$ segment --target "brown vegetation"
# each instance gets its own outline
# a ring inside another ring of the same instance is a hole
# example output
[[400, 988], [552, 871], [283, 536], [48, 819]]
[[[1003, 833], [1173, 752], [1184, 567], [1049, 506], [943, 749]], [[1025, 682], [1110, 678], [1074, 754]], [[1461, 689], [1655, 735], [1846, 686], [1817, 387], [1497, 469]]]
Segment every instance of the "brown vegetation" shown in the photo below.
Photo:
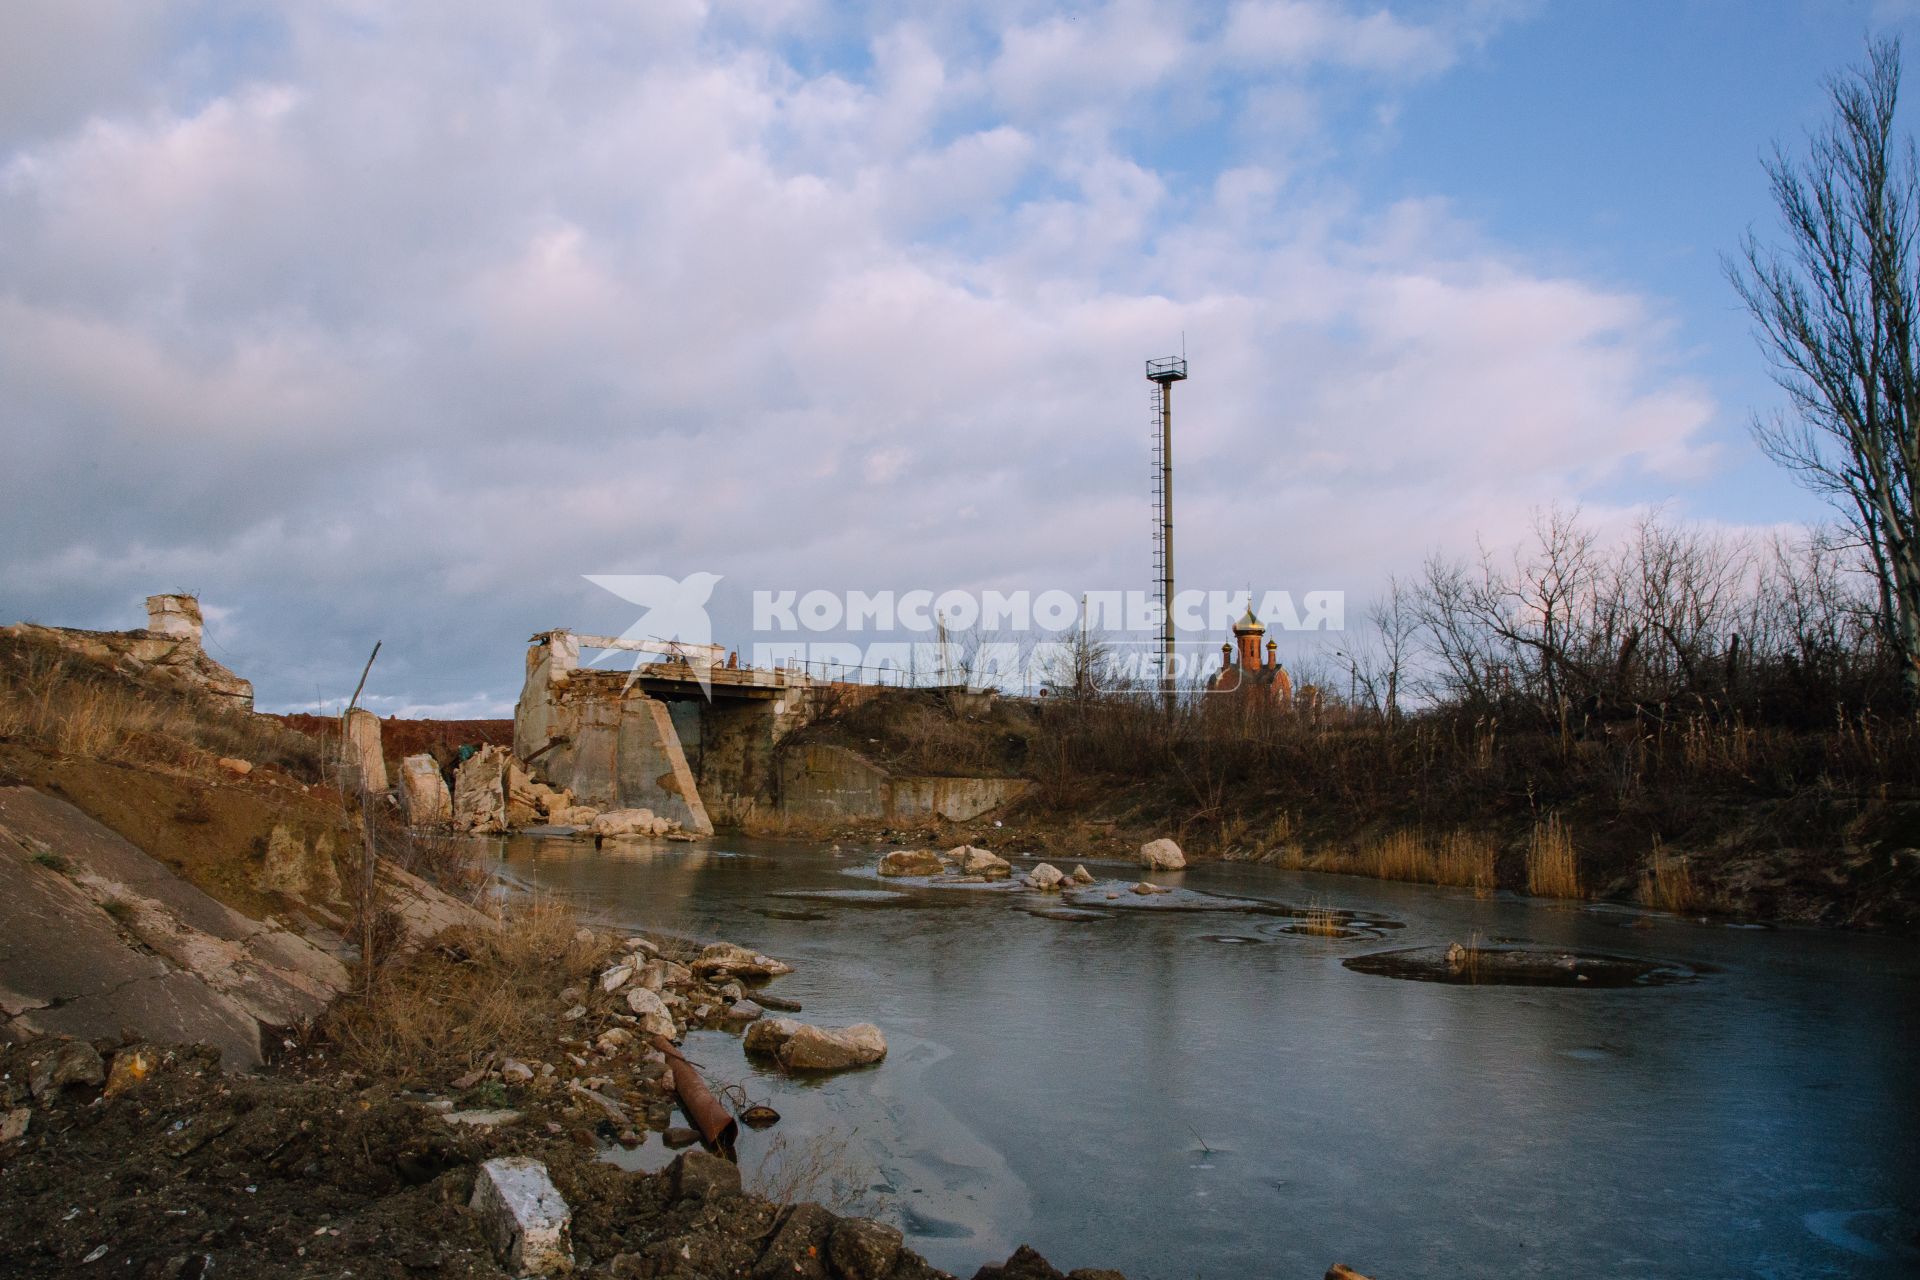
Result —
[[377, 979], [334, 1005], [319, 1028], [348, 1067], [380, 1078], [445, 1080], [464, 1074], [491, 1052], [537, 1058], [551, 1054], [557, 1016], [556, 993], [572, 985], [586, 989], [597, 966], [609, 954], [609, 940], [598, 935], [580, 936], [580, 923], [570, 908], [554, 901], [524, 903], [493, 929], [459, 929], [441, 935], [429, 949], [398, 963], [379, 966]]
[[0, 635], [0, 741], [23, 743], [57, 755], [159, 767], [211, 777], [221, 776], [218, 760], [227, 757], [279, 768], [304, 781], [318, 781], [323, 755], [316, 741], [276, 720], [222, 705], [219, 699], [184, 688], [166, 688], [28, 636]]
[[1529, 837], [1526, 858], [1527, 891], [1535, 896], [1565, 898], [1585, 897], [1579, 873], [1577, 854], [1570, 835], [1557, 814], [1549, 814], [1535, 825]]

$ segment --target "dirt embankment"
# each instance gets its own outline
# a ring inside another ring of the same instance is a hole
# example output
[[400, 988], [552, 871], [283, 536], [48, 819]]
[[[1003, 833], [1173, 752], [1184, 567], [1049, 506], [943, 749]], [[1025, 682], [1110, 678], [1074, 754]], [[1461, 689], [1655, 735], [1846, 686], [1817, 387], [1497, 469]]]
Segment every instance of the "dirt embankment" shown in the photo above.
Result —
[[[0, 1048], [0, 1113], [30, 1105], [35, 1118], [24, 1137], [0, 1145], [0, 1273], [23, 1280], [95, 1274], [150, 1280], [357, 1276], [377, 1280], [506, 1276], [470, 1203], [478, 1163], [505, 1154], [542, 1159], [570, 1207], [576, 1274], [587, 1277], [843, 1277], [849, 1280], [930, 1280], [940, 1274], [900, 1244], [899, 1233], [879, 1224], [839, 1217], [814, 1204], [783, 1206], [741, 1191], [735, 1166], [698, 1152], [659, 1176], [624, 1172], [576, 1141], [572, 1128], [535, 1104], [520, 1123], [489, 1128], [452, 1124], [390, 1083], [357, 1088], [291, 1067], [267, 1076], [223, 1076], [208, 1052], [134, 1047], [153, 1063], [147, 1079], [103, 1091], [87, 1080], [31, 1091], [43, 1049]], [[1009, 1275], [1034, 1279], [1060, 1274], [1026, 1253]], [[1081, 1280], [1116, 1274], [1081, 1272]]]

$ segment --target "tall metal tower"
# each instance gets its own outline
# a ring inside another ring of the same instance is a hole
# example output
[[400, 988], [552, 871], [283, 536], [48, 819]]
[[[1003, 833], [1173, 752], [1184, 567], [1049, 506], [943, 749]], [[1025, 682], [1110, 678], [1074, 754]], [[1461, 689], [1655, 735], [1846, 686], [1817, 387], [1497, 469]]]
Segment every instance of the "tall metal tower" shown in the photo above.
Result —
[[1154, 477], [1154, 569], [1162, 619], [1162, 628], [1159, 673], [1165, 702], [1170, 710], [1175, 699], [1174, 555], [1172, 509], [1172, 385], [1189, 377], [1185, 356], [1146, 360], [1146, 378], [1155, 385], [1152, 394]]

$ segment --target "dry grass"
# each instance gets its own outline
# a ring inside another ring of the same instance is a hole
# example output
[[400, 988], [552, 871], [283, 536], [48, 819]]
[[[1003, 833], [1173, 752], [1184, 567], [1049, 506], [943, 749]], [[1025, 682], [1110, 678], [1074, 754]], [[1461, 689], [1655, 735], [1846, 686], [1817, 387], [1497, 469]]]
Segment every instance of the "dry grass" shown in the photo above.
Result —
[[1535, 823], [1527, 846], [1526, 863], [1528, 892], [1534, 896], [1562, 898], [1580, 898], [1585, 896], [1579, 875], [1577, 855], [1570, 834], [1557, 814], [1549, 813], [1544, 820]]
[[159, 765], [205, 776], [220, 776], [217, 760], [229, 756], [279, 766], [307, 781], [319, 780], [322, 749], [318, 743], [271, 718], [220, 705], [218, 699], [142, 681], [51, 645], [19, 637], [0, 638], [0, 740], [22, 741], [54, 754], [142, 765]]
[[378, 1076], [443, 1080], [463, 1074], [491, 1051], [537, 1057], [551, 1053], [560, 991], [571, 985], [594, 991], [590, 980], [609, 950], [606, 942], [578, 940], [579, 921], [570, 907], [549, 900], [522, 904], [495, 929], [460, 929], [443, 934], [431, 947], [381, 971], [369, 991], [342, 1000], [326, 1015], [321, 1028], [347, 1067]]
[[1314, 869], [1392, 880], [1469, 887], [1484, 896], [1494, 889], [1495, 849], [1485, 836], [1462, 830], [1446, 832], [1436, 842], [1417, 829], [1399, 829], [1356, 851], [1324, 853], [1306, 864]]
[[1311, 935], [1327, 937], [1342, 937], [1347, 932], [1345, 919], [1331, 907], [1321, 902], [1315, 902], [1309, 906], [1297, 931]]
[[1701, 899], [1685, 857], [1668, 853], [1656, 836], [1646, 869], [1642, 873], [1638, 893], [1639, 901], [1644, 905], [1657, 909], [1683, 914], [1697, 910]]
[[857, 1129], [845, 1133], [827, 1132], [794, 1142], [785, 1134], [776, 1135], [766, 1146], [758, 1163], [745, 1180], [749, 1190], [782, 1205], [813, 1201], [841, 1215], [858, 1215], [869, 1211], [868, 1190], [874, 1180], [873, 1171], [853, 1148]]

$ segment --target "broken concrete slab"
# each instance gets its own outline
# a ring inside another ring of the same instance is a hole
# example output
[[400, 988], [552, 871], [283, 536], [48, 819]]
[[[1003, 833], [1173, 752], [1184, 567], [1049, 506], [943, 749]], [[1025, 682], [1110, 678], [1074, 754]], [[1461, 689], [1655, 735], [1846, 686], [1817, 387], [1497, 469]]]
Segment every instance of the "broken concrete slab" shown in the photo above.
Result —
[[571, 1270], [570, 1210], [541, 1161], [527, 1157], [501, 1157], [480, 1164], [469, 1206], [476, 1212], [502, 1266], [517, 1275], [555, 1276]]
[[260, 1026], [287, 1024], [317, 1014], [348, 980], [339, 960], [285, 929], [255, 921], [219, 903], [77, 808], [29, 788], [0, 786], [0, 868], [12, 892], [0, 898], [0, 1007], [11, 1039], [48, 1035], [116, 1039], [129, 1030], [149, 1040], [215, 1043], [229, 1068], [256, 1066], [262, 1059]]
[[453, 819], [452, 797], [438, 764], [431, 755], [422, 753], [403, 758], [400, 773], [400, 800], [409, 822], [416, 827], [437, 827], [449, 825]]

